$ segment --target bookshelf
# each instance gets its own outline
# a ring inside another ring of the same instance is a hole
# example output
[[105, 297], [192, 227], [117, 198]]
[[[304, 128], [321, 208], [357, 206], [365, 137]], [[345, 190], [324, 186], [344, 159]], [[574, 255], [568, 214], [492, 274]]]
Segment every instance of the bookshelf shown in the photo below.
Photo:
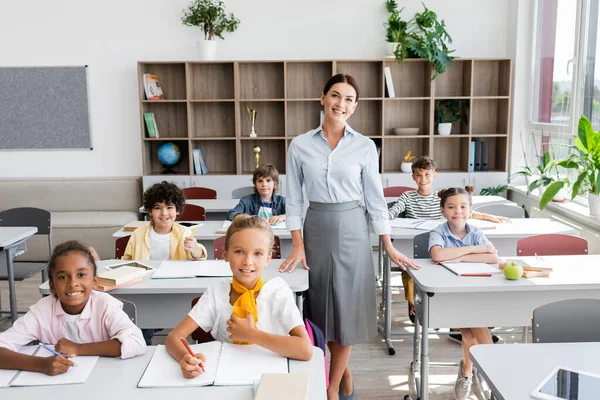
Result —
[[[272, 163], [284, 175], [287, 150], [294, 137], [318, 126], [320, 117], [320, 96], [322, 88], [329, 77], [339, 72], [353, 75], [358, 81], [360, 92], [359, 104], [349, 123], [354, 129], [371, 138], [381, 148], [380, 173], [399, 172], [403, 156], [409, 150], [416, 156], [429, 155], [435, 159], [441, 172], [469, 172], [470, 140], [488, 142], [490, 172], [506, 172], [508, 167], [511, 91], [511, 59], [493, 59], [456, 59], [447, 72], [431, 80], [433, 70], [428, 62], [414, 58], [400, 65], [392, 59], [364, 60], [165, 62], [138, 62], [138, 76], [143, 166], [144, 175], [160, 175], [164, 169], [156, 155], [158, 147], [165, 142], [174, 142], [182, 152], [181, 161], [171, 169], [182, 175], [194, 175], [192, 151], [200, 148], [210, 174], [251, 174], [254, 169], [254, 146], [261, 146], [260, 163]], [[450, 136], [440, 136], [434, 125], [435, 101], [453, 99], [468, 102], [467, 122], [455, 122]], [[166, 99], [149, 101], [144, 98], [143, 73], [152, 73], [158, 76]], [[148, 138], [143, 118], [143, 112], [154, 112], [160, 138]], [[384, 67], [390, 67], [396, 98], [386, 97]], [[249, 138], [250, 122], [246, 114], [246, 106], [258, 111], [255, 126], [258, 138]], [[395, 128], [415, 128], [408, 133]]]

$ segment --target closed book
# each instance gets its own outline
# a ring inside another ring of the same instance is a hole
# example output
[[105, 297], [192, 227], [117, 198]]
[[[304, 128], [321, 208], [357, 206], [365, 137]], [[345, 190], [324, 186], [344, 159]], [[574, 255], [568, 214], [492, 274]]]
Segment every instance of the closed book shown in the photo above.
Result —
[[386, 88], [386, 93], [387, 97], [392, 98], [396, 97], [395, 94], [394, 86], [390, 67], [385, 67], [384, 69]]
[[98, 284], [104, 285], [115, 286], [122, 285], [122, 284], [144, 276], [147, 271], [146, 269], [133, 266], [129, 265], [123, 265], [115, 268], [111, 270], [103, 272], [98, 275]]
[[147, 226], [149, 223], [149, 221], [132, 221], [123, 226], [123, 231], [126, 232], [132, 232], [134, 231], [138, 228]]
[[253, 400], [308, 400], [308, 390], [309, 378], [307, 374], [299, 373], [289, 373], [285, 374], [275, 373], [264, 373], [261, 378], [259, 385]]
[[143, 113], [143, 115], [148, 135], [149, 138], [157, 138], [156, 133], [154, 119], [154, 115], [155, 114], [147, 112], [149, 113]]
[[137, 278], [119, 285], [114, 286], [112, 285], [103, 284], [97, 283], [99, 284], [94, 285], [93, 289], [100, 292], [108, 292], [115, 289], [135, 284], [141, 282], [143, 278], [139, 277], [140, 278]]
[[474, 171], [481, 171], [481, 142], [479, 141], [475, 141], [475, 145], [474, 164]]
[[484, 141], [482, 142], [481, 143], [481, 171], [488, 171], [488, 160], [489, 154], [488, 156], [489, 143]]
[[200, 175], [202, 174], [202, 170], [200, 160], [200, 150], [198, 149], [194, 149], [192, 150], [194, 166], [195, 173], [196, 175]]
[[156, 138], [158, 138], [160, 137], [158, 128], [155, 115], [153, 114], [155, 113], [151, 113], [152, 115], [152, 120], [154, 128], [154, 130], [156, 134]]
[[469, 162], [469, 172], [474, 172], [475, 156], [475, 141], [471, 141], [470, 143]]
[[146, 98], [149, 100], [161, 100], [165, 98], [157, 75], [147, 73], [143, 75]]

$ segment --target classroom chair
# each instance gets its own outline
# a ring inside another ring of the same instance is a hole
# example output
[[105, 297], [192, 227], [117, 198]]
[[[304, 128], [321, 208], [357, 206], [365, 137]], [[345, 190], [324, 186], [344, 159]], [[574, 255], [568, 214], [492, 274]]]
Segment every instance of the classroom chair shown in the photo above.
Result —
[[[225, 259], [223, 255], [225, 250], [225, 235], [214, 240], [213, 249], [214, 247], [214, 259], [220, 260]], [[281, 250], [280, 239], [278, 236], [274, 236], [274, 240], [273, 251], [272, 259], [281, 259]]]
[[243, 187], [235, 189], [232, 192], [232, 199], [240, 199], [243, 197], [254, 193], [254, 186], [246, 186], [248, 187]]
[[571, 299], [554, 302], [544, 305], [535, 309], [533, 313], [532, 326], [532, 337], [534, 343], [554, 343], [577, 342], [600, 342], [600, 299]]
[[115, 258], [117, 259], [121, 259], [125, 252], [130, 236], [119, 237], [115, 242]]
[[[192, 332], [191, 336], [192, 340], [196, 341], [197, 344], [200, 343], [210, 342], [215, 340], [209, 332], [207, 332], [200, 328], [199, 328]], [[193, 308], [199, 300], [201, 296], [194, 298], [191, 303], [191, 308]]]
[[134, 324], [137, 324], [137, 309], [136, 305], [132, 302], [126, 300], [120, 299], [119, 299], [123, 304], [123, 310]]
[[525, 211], [523, 208], [513, 204], [488, 204], [476, 208], [475, 211], [510, 218], [525, 218]]
[[384, 195], [384, 197], [398, 197], [407, 191], [411, 191], [416, 190], [415, 188], [403, 186], [391, 186], [393, 187], [388, 187], [383, 189]]
[[185, 204], [182, 213], [178, 216], [177, 221], [206, 221], [206, 213], [204, 207], [194, 205], [190, 204]]
[[186, 199], [217, 199], [217, 192], [212, 189], [201, 187], [192, 187], [188, 188], [184, 188], [182, 191]]
[[586, 239], [570, 235], [562, 234], [543, 234], [531, 236], [517, 241], [517, 256], [533, 256], [537, 254], [539, 256], [566, 255], [584, 255], [588, 254], [588, 243]]

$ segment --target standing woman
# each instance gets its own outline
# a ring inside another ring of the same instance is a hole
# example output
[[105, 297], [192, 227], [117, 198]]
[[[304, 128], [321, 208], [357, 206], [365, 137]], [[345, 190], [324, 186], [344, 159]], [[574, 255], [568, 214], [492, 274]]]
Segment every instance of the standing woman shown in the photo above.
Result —
[[[391, 260], [403, 269], [407, 266], [418, 268], [413, 262], [393, 247], [389, 235], [391, 230], [378, 169], [378, 155], [374, 142], [351, 128], [346, 122], [356, 108], [359, 96], [358, 85], [352, 76], [337, 73], [326, 83], [321, 96], [321, 104], [324, 109], [324, 122], [320, 127], [298, 136], [291, 142], [287, 157], [287, 224], [292, 234], [293, 249], [280, 268], [281, 272], [292, 271], [299, 262], [309, 271], [308, 302], [312, 320], [323, 330], [331, 354], [330, 383], [327, 395], [329, 400], [354, 398], [352, 379], [348, 364], [352, 345], [361, 343], [376, 335], [376, 302], [374, 269], [369, 234], [369, 220], [375, 233], [379, 235]], [[304, 243], [302, 238], [303, 184], [310, 204], [304, 224]]]

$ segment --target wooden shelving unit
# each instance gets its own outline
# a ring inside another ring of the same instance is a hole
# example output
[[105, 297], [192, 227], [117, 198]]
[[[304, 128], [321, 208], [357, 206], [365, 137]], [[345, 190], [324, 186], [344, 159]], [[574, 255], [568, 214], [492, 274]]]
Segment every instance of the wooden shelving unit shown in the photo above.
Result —
[[[511, 91], [511, 59], [456, 59], [448, 71], [432, 81], [433, 69], [425, 60], [410, 60], [400, 65], [391, 59], [371, 60], [264, 61], [173, 62], [138, 62], [138, 76], [144, 175], [160, 175], [164, 169], [155, 155], [159, 146], [168, 141], [177, 144], [182, 152], [181, 160], [173, 169], [180, 175], [194, 175], [192, 149], [200, 148], [210, 174], [251, 174], [255, 168], [253, 146], [261, 146], [260, 163], [272, 163], [284, 174], [287, 148], [294, 137], [318, 126], [320, 117], [320, 97], [322, 88], [329, 77], [336, 73], [350, 74], [358, 80], [360, 92], [359, 106], [348, 122], [354, 129], [371, 138], [381, 148], [380, 173], [398, 172], [404, 155], [408, 151], [417, 156], [429, 154], [437, 161], [440, 171], [468, 172], [471, 140], [487, 141], [489, 152], [489, 171], [507, 171], [509, 142]], [[455, 122], [450, 136], [438, 136], [434, 121], [436, 100], [459, 99], [469, 103], [467, 122]], [[145, 72], [158, 75], [166, 100], [151, 101], [145, 100], [142, 77]], [[153, 139], [147, 137], [143, 116], [143, 112], [154, 112], [161, 138]], [[396, 98], [386, 97], [384, 67], [390, 67]], [[258, 111], [255, 127], [258, 138], [249, 138], [250, 122], [246, 114], [246, 106]], [[395, 128], [419, 128], [418, 133], [395, 135]]]

